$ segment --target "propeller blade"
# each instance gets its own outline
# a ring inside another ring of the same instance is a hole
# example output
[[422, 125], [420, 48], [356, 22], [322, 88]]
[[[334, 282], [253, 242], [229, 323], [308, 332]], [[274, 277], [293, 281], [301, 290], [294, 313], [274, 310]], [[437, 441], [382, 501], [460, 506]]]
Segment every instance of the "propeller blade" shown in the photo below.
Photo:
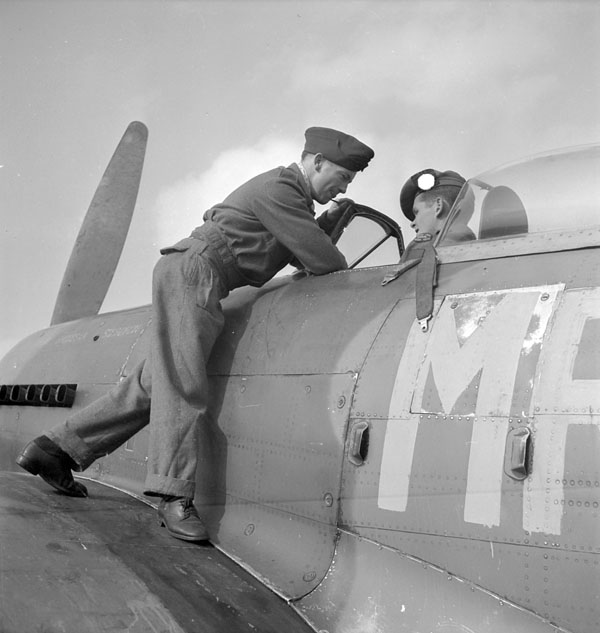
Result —
[[148, 134], [146, 126], [139, 122], [132, 122], [127, 128], [109, 163], [91, 202], [74, 245], [58, 294], [51, 322], [54, 325], [79, 318], [96, 315], [100, 309], [111, 282], [123, 248], [133, 214], [141, 177]]

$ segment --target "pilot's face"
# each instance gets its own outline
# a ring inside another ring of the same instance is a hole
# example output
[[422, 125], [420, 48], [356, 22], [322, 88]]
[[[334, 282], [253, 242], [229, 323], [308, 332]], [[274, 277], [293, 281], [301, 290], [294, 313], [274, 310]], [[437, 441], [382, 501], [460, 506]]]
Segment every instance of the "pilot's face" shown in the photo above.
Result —
[[434, 236], [441, 230], [442, 223], [438, 216], [438, 211], [439, 207], [438, 202], [439, 198], [430, 200], [424, 199], [423, 195], [419, 195], [415, 197], [413, 205], [414, 220], [411, 223], [411, 227], [418, 234], [428, 233]]
[[325, 204], [329, 202], [339, 194], [345, 193], [348, 186], [353, 180], [356, 173], [338, 165], [324, 158], [320, 155], [315, 156], [314, 170], [311, 175], [311, 191], [313, 199], [321, 204]]

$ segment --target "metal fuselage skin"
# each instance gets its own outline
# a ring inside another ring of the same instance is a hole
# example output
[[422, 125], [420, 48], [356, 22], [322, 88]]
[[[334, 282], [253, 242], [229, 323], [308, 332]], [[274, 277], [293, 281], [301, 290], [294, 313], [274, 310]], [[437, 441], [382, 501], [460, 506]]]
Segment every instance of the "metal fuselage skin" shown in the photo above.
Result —
[[[212, 405], [206, 440], [200, 448], [197, 505], [210, 527], [212, 542], [288, 600], [317, 631], [466, 631], [479, 633], [568, 631], [590, 633], [600, 629], [597, 595], [600, 586], [599, 471], [600, 375], [596, 338], [600, 321], [600, 253], [597, 248], [506, 255], [517, 238], [487, 245], [474, 243], [441, 249], [433, 317], [424, 333], [415, 318], [415, 269], [384, 286], [380, 283], [391, 267], [346, 271], [319, 277], [275, 280], [262, 289], [237, 289], [225, 301], [226, 326], [210, 360]], [[74, 410], [83, 407], [110, 388], [145, 356], [151, 310], [146, 307], [61, 324], [30, 336], [5, 357], [0, 366], [0, 381], [9, 384], [77, 383]], [[8, 469], [25, 443], [65, 418], [66, 409], [3, 405], [0, 409], [1, 464]], [[111, 455], [96, 462], [84, 475], [140, 495], [144, 482], [147, 434], [144, 430]]]

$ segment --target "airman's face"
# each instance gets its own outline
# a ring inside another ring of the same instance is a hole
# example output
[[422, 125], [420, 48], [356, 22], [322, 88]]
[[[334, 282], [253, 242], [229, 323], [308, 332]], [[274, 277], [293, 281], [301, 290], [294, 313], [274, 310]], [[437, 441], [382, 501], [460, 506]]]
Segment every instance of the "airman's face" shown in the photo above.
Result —
[[338, 165], [324, 158], [320, 155], [316, 155], [314, 166], [310, 179], [311, 185], [311, 193], [314, 200], [321, 204], [326, 204], [341, 193], [345, 193], [349, 184], [353, 181], [356, 173]]
[[439, 198], [435, 198], [429, 201], [424, 199], [422, 195], [416, 195], [413, 205], [414, 220], [411, 223], [411, 227], [418, 234], [428, 233], [434, 236], [440, 231], [443, 225], [443, 221], [439, 217], [439, 207], [438, 202]]

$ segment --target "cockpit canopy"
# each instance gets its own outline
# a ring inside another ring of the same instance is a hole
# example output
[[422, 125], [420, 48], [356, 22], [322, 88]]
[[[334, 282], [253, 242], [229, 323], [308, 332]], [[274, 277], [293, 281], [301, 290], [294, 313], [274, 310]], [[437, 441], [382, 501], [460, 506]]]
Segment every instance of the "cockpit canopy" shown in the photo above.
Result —
[[495, 169], [467, 181], [455, 203], [448, 223], [441, 235], [438, 244], [444, 246], [471, 240], [486, 240], [553, 231], [581, 229], [600, 226], [600, 145], [590, 145], [546, 154]]
[[[600, 145], [589, 145], [550, 152], [494, 169], [468, 180], [457, 197], [446, 224], [435, 243], [441, 261], [464, 261], [487, 257], [502, 257], [559, 250], [596, 247], [600, 244]], [[361, 267], [396, 264], [404, 249], [401, 231], [394, 220], [366, 207], [370, 211], [352, 216], [338, 243], [352, 267]]]

